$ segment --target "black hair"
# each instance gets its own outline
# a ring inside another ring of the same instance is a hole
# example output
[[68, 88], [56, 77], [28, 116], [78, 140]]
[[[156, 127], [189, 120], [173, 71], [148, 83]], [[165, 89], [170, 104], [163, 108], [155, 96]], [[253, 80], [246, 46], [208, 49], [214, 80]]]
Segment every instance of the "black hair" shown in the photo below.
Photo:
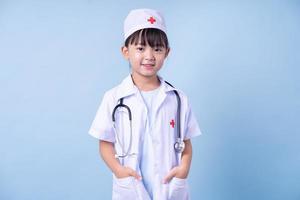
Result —
[[131, 44], [135, 44], [136, 45], [140, 43], [142, 45], [144, 45], [149, 44], [152, 48], [155, 47], [163, 47], [167, 49], [169, 49], [169, 44], [167, 36], [162, 30], [154, 28], [147, 28], [139, 30], [136, 31], [127, 38], [125, 42], [125, 47], [128, 47], [130, 43]]

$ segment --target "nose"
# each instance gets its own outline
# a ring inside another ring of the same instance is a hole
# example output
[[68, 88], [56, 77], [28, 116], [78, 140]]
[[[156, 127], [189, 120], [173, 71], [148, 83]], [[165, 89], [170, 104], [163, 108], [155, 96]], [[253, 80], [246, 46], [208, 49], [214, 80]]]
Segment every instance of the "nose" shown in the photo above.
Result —
[[145, 59], [148, 60], [152, 60], [150, 61], [154, 60], [155, 60], [155, 59], [152, 48], [147, 48], [145, 52]]

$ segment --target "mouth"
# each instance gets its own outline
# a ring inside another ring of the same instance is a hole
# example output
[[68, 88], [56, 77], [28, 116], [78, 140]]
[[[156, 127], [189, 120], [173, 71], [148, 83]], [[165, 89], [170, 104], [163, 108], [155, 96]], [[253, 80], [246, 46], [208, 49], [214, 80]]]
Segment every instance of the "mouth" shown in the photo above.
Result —
[[148, 68], [152, 68], [156, 65], [154, 64], [142, 64], [143, 67]]

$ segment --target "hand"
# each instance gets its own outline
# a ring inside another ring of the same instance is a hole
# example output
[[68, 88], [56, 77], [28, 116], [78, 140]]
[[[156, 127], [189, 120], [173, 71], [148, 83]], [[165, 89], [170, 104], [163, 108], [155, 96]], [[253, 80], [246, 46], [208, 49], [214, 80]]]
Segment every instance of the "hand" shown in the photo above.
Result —
[[117, 171], [115, 174], [116, 177], [119, 178], [123, 178], [131, 176], [139, 180], [143, 179], [142, 178], [136, 171], [129, 167], [127, 167], [121, 166]]
[[165, 184], [169, 182], [173, 177], [184, 179], [187, 178], [189, 169], [186, 167], [182, 165], [178, 165], [180, 166], [177, 166], [171, 169], [167, 176], [164, 178], [163, 183]]

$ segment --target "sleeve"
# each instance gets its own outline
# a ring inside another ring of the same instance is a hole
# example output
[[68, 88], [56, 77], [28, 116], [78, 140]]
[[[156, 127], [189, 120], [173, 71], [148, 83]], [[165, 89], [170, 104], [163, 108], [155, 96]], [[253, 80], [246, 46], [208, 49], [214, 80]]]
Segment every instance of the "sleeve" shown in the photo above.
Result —
[[193, 112], [189, 103], [187, 101], [187, 106], [185, 122], [185, 126], [184, 133], [185, 133], [184, 140], [187, 140], [197, 136], [201, 135], [202, 133], [200, 129], [196, 118]]
[[93, 121], [88, 133], [92, 136], [100, 140], [102, 140], [114, 143], [115, 141], [115, 137], [111, 116], [111, 110], [109, 104], [110, 101], [108, 93], [105, 93], [105, 94], [99, 107], [96, 113], [96, 115]]

